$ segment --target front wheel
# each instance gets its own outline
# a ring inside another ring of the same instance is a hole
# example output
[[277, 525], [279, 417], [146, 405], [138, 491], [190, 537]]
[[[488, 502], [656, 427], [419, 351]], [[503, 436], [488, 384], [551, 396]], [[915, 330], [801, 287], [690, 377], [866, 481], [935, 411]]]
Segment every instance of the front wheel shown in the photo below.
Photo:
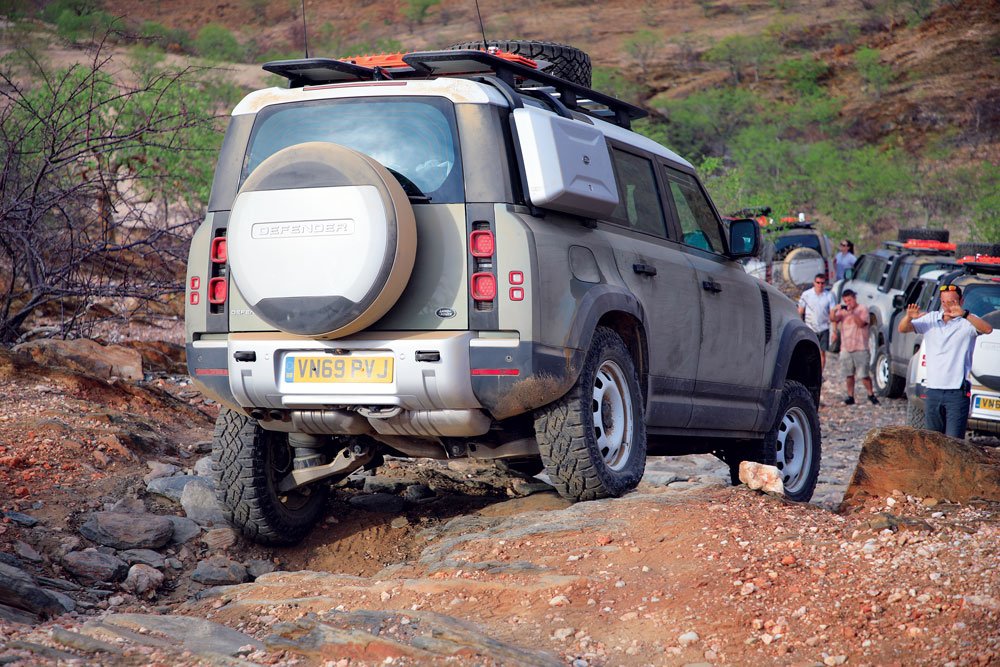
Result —
[[730, 448], [726, 451], [725, 459], [729, 465], [733, 484], [739, 484], [738, 471], [740, 460], [747, 460], [777, 467], [781, 473], [785, 497], [793, 501], [808, 502], [812, 497], [818, 478], [821, 460], [821, 435], [818, 412], [812, 396], [804, 385], [796, 381], [785, 381], [774, 424], [769, 432], [762, 438], [741, 449]]
[[294, 453], [286, 434], [263, 429], [256, 420], [234, 411], [222, 409], [216, 422], [212, 450], [212, 465], [216, 480], [218, 497], [228, 521], [247, 538], [263, 544], [282, 545], [294, 544], [306, 536], [323, 512], [329, 490], [328, 485], [320, 482], [288, 492], [279, 492], [278, 485], [281, 479], [291, 472]]
[[561, 399], [535, 412], [535, 431], [541, 457], [551, 482], [561, 496], [570, 500], [590, 500], [621, 495], [637, 486], [644, 472], [646, 453], [646, 437], [641, 390], [633, 360], [621, 338], [612, 330], [600, 327], [595, 333], [582, 371], [572, 389]]
[[892, 398], [897, 398], [901, 396], [905, 388], [905, 379], [892, 373], [891, 366], [891, 358], [887, 346], [882, 344], [877, 350], [872, 371], [875, 392], [880, 396]]

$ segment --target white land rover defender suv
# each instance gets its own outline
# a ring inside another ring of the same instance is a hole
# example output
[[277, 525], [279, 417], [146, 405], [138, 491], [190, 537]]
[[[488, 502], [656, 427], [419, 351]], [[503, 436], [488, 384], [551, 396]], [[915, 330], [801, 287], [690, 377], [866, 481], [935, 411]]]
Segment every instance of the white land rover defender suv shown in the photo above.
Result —
[[746, 458], [781, 467], [788, 498], [808, 501], [816, 484], [821, 452], [817, 406], [821, 380], [818, 343], [785, 296], [747, 275], [736, 260], [757, 253], [761, 233], [752, 219], [723, 223], [688, 162], [628, 128], [643, 110], [548, 72], [514, 50], [533, 48], [553, 61], [582, 52], [551, 44], [505, 42], [506, 51], [446, 50], [342, 61], [322, 59], [271, 62], [263, 67], [289, 79], [289, 88], [254, 91], [234, 109], [219, 159], [207, 216], [192, 241], [187, 279], [186, 324], [189, 373], [203, 392], [221, 403], [212, 453], [220, 497], [234, 525], [251, 539], [272, 544], [301, 540], [323, 511], [328, 487], [361, 467], [376, 468], [385, 456], [500, 459], [529, 474], [545, 471], [560, 494], [574, 501], [621, 495], [639, 483], [647, 454], [714, 452], [735, 468]]

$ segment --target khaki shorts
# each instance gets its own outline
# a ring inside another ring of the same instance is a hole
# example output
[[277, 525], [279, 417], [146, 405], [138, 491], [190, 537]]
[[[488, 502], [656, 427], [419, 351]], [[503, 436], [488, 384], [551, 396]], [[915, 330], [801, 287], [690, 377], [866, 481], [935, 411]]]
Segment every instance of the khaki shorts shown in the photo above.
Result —
[[868, 350], [862, 350], [858, 351], [848, 352], [845, 351], [841, 353], [841, 359], [844, 365], [844, 371], [846, 376], [855, 376], [860, 379], [869, 378], [869, 372], [870, 354]]

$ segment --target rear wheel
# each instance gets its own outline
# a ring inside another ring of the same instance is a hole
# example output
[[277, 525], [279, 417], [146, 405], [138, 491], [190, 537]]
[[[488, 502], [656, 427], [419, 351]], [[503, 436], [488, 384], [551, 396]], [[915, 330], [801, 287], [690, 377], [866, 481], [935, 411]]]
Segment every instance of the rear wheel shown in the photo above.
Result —
[[[540, 60], [549, 63], [541, 68], [542, 71], [589, 88], [592, 80], [592, 65], [588, 54], [574, 47], [555, 43], [521, 40], [488, 40], [485, 47], [494, 47], [505, 52], [521, 55], [534, 60]], [[483, 40], [452, 45], [447, 50], [484, 50]]]
[[247, 538], [264, 544], [285, 545], [297, 543], [311, 530], [323, 511], [329, 490], [328, 485], [320, 482], [288, 492], [278, 492], [278, 482], [291, 472], [294, 453], [288, 442], [287, 434], [264, 430], [255, 420], [235, 411], [223, 409], [216, 422], [212, 450], [212, 463], [217, 485], [217, 493], [228, 521]]
[[541, 458], [552, 483], [562, 497], [572, 500], [588, 500], [621, 495], [637, 486], [644, 471], [646, 455], [646, 436], [640, 385], [633, 361], [622, 339], [612, 330], [600, 327], [595, 333], [584, 367], [573, 388], [561, 399], [538, 410], [535, 416], [535, 430]]
[[771, 429], [761, 440], [753, 441], [740, 449], [730, 448], [724, 456], [730, 468], [731, 481], [734, 485], [739, 483], [739, 464], [743, 459], [777, 467], [781, 473], [785, 497], [794, 501], [807, 502], [811, 499], [817, 482], [821, 459], [821, 436], [818, 413], [812, 396], [803, 384], [795, 381], [786, 381], [784, 386], [775, 421]]
[[941, 229], [933, 229], [917, 228], [915, 229], [899, 229], [897, 237], [899, 241], [904, 242], [910, 240], [928, 240], [942, 242], [948, 242], [950, 235], [949, 230]]
[[893, 374], [891, 368], [891, 358], [886, 345], [882, 345], [877, 350], [872, 373], [874, 388], [878, 395], [896, 399], [901, 396], [905, 387], [905, 378]]

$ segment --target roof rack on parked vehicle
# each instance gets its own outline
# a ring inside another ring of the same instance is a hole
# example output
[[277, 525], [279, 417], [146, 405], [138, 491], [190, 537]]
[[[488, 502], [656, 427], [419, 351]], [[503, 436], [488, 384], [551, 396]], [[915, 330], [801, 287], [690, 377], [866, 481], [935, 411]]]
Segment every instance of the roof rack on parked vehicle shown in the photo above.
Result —
[[887, 241], [883, 243], [883, 247], [904, 251], [915, 251], [939, 254], [953, 253], [956, 248], [956, 244], [931, 240], [911, 239], [905, 242], [895, 241]]
[[516, 54], [470, 50], [447, 50], [367, 56], [348, 59], [315, 58], [273, 61], [263, 64], [263, 70], [288, 78], [290, 88], [369, 81], [379, 81], [447, 76], [467, 77], [494, 76], [517, 92], [533, 96], [532, 90], [544, 89], [568, 109], [607, 121], [628, 129], [632, 121], [647, 116], [645, 110], [608, 95], [539, 70], [535, 61]]
[[975, 273], [1000, 274], [1000, 257], [995, 256], [977, 255], [970, 255], [957, 259], [958, 263]]

